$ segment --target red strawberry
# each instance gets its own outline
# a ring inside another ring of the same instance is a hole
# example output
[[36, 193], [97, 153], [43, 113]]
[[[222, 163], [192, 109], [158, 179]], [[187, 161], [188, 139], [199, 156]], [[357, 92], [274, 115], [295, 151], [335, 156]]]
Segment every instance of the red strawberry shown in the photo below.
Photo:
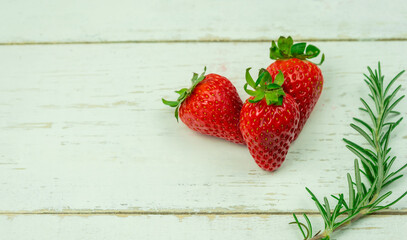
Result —
[[[294, 139], [295, 140], [298, 136], [314, 108], [321, 94], [323, 83], [323, 77], [321, 71], [317, 65], [306, 60], [318, 56], [320, 52], [318, 48], [312, 45], [306, 46], [306, 43], [299, 43], [293, 44], [293, 41], [291, 37], [286, 38], [280, 37], [278, 41], [278, 47], [273, 40], [270, 50], [270, 58], [276, 60], [267, 69], [274, 78], [280, 70], [284, 74], [285, 80], [283, 87], [284, 91], [292, 96], [298, 104], [301, 116], [299, 126]], [[323, 53], [319, 66], [324, 60], [324, 55]]]
[[239, 129], [239, 115], [243, 104], [238, 94], [236, 89], [228, 79], [222, 76], [215, 74], [209, 74], [205, 76], [206, 66], [204, 71], [198, 78], [198, 74], [194, 73], [192, 80], [192, 87], [188, 89], [184, 88], [175, 92], [180, 95], [177, 101], [169, 101], [162, 99], [163, 103], [176, 108], [175, 112], [175, 116], [178, 122], [178, 115], [185, 124], [191, 129], [204, 134], [219, 137], [238, 144], [245, 144]]
[[[251, 96], [243, 105], [240, 115], [240, 130], [252, 156], [260, 167], [267, 171], [273, 171], [280, 167], [286, 156], [290, 145], [293, 139], [300, 120], [300, 113], [296, 102], [290, 95], [285, 93], [282, 87], [284, 81], [284, 77], [282, 73], [277, 74], [273, 84], [271, 76], [265, 68], [260, 70], [258, 79], [255, 84], [249, 72], [250, 68], [246, 70], [246, 83], [244, 87], [245, 91]], [[255, 91], [246, 89], [249, 84]]]

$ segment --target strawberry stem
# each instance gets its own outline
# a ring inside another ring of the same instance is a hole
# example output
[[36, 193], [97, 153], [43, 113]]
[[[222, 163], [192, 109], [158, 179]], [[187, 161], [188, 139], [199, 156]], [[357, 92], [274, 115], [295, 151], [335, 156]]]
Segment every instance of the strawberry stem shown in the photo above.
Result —
[[[282, 105], [285, 94], [284, 89], [283, 91], [282, 85], [284, 82], [284, 75], [280, 70], [273, 81], [272, 77], [269, 72], [265, 68], [260, 69], [258, 77], [255, 83], [249, 72], [251, 68], [246, 68], [246, 79], [247, 83], [244, 85], [244, 89], [249, 95], [255, 98], [247, 100], [251, 103], [255, 103], [260, 101], [264, 99], [266, 100], [267, 105]], [[254, 90], [247, 89], [248, 86], [251, 86]]]
[[[289, 36], [286, 38], [281, 35], [277, 42], [273, 41], [270, 50], [270, 58], [274, 60], [283, 59], [288, 59], [295, 58], [303, 60], [315, 58], [320, 54], [320, 50], [316, 46], [309, 44], [302, 42], [294, 44], [293, 39]], [[316, 65], [321, 65], [325, 59], [325, 55], [322, 53], [320, 63]]]
[[180, 95], [176, 101], [169, 101], [163, 98], [162, 97], [162, 102], [166, 105], [170, 106], [171, 107], [175, 107], [175, 117], [177, 120], [178, 123], [178, 112], [181, 105], [184, 100], [191, 94], [194, 89], [205, 77], [206, 67], [204, 67], [204, 71], [199, 77], [197, 73], [193, 73], [193, 76], [191, 80], [192, 84], [192, 85], [189, 89], [187, 88], [183, 88], [175, 92]]

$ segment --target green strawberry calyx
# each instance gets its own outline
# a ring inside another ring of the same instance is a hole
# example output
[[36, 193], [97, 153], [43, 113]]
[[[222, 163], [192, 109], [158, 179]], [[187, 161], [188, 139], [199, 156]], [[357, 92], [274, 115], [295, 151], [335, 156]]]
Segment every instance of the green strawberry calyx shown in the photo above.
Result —
[[183, 101], [191, 94], [194, 89], [205, 77], [206, 67], [204, 67], [204, 71], [199, 77], [197, 73], [193, 73], [193, 76], [191, 80], [192, 82], [192, 86], [189, 88], [183, 88], [175, 92], [179, 94], [179, 96], [177, 100], [175, 101], [169, 101], [163, 98], [162, 97], [162, 102], [166, 105], [170, 106], [171, 107], [175, 107], [175, 117], [177, 120], [178, 122], [178, 115], [179, 109]]
[[[246, 68], [246, 79], [247, 83], [244, 85], [244, 89], [249, 95], [255, 98], [247, 100], [251, 103], [255, 103], [260, 101], [264, 99], [266, 100], [267, 105], [275, 105], [279, 106], [283, 104], [283, 99], [286, 94], [285, 93], [282, 87], [284, 80], [284, 76], [281, 71], [277, 74], [274, 80], [274, 82], [269, 72], [265, 68], [260, 69], [258, 77], [255, 83], [249, 72], [251, 68]], [[252, 87], [255, 90], [248, 90], [248, 86]]]
[[[302, 42], [294, 44], [293, 40], [290, 36], [286, 37], [280, 36], [277, 42], [273, 41], [270, 49], [270, 58], [274, 60], [283, 59], [288, 59], [295, 58], [303, 60], [315, 58], [320, 54], [320, 50], [316, 46]], [[320, 65], [324, 62], [325, 58], [325, 54], [322, 54], [320, 63], [316, 65]]]

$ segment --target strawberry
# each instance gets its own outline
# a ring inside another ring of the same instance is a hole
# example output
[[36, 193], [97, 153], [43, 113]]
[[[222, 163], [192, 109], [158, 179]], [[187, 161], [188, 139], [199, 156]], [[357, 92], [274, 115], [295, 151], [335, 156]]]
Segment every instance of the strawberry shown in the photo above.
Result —
[[[291, 37], [286, 38], [280, 37], [277, 44], [273, 41], [270, 50], [270, 58], [276, 60], [275, 62], [268, 66], [267, 70], [274, 78], [281, 70], [284, 75], [285, 79], [283, 86], [284, 91], [292, 96], [298, 104], [301, 116], [299, 125], [295, 135], [294, 140], [297, 138], [315, 106], [321, 94], [323, 83], [323, 77], [321, 71], [317, 65], [311, 62], [307, 60], [319, 56], [320, 50], [313, 45], [307, 45], [305, 42], [293, 44], [293, 41]], [[324, 54], [322, 54], [321, 62], [318, 65], [322, 64], [324, 60]]]
[[240, 144], [245, 144], [239, 129], [239, 115], [243, 104], [238, 94], [236, 89], [230, 81], [225, 77], [215, 74], [209, 74], [205, 76], [206, 66], [204, 71], [199, 77], [195, 72], [193, 75], [191, 88], [184, 88], [176, 92], [181, 96], [175, 101], [169, 101], [162, 99], [163, 103], [175, 108], [175, 116], [178, 122], [178, 115], [184, 123], [191, 129], [203, 134], [219, 137], [232, 142]]
[[[244, 89], [251, 97], [245, 101], [240, 114], [240, 122], [239, 126], [244, 139], [252, 156], [260, 167], [267, 171], [273, 171], [280, 167], [286, 156], [291, 143], [293, 141], [300, 119], [300, 114], [298, 106], [293, 97], [285, 93], [282, 87], [284, 81], [284, 77], [282, 73], [277, 74], [273, 82], [271, 76], [266, 69], [261, 69], [257, 80], [255, 83], [249, 73], [250, 67], [246, 71], [246, 82]], [[246, 89], [249, 84], [255, 91]]]

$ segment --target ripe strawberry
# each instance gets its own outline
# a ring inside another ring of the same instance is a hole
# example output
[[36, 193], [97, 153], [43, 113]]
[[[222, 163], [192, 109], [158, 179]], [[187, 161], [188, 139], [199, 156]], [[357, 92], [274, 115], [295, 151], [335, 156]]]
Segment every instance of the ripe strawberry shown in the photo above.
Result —
[[[242, 108], [240, 115], [240, 122], [239, 126], [244, 139], [252, 156], [260, 167], [267, 171], [273, 171], [280, 167], [285, 158], [298, 126], [300, 118], [300, 114], [297, 103], [290, 95], [285, 93], [282, 87], [284, 81], [284, 77], [282, 73], [277, 74], [273, 83], [271, 75], [264, 69], [260, 69], [259, 76], [255, 84], [249, 72], [250, 68], [246, 70], [246, 82], [244, 89], [251, 97], [247, 99]], [[246, 89], [249, 84], [255, 91]]]
[[[315, 106], [321, 94], [323, 83], [323, 77], [321, 71], [317, 65], [307, 60], [318, 56], [320, 52], [318, 48], [312, 45], [306, 46], [306, 42], [293, 44], [293, 41], [291, 37], [286, 38], [280, 37], [277, 44], [273, 41], [270, 50], [270, 58], [276, 60], [266, 69], [274, 78], [280, 70], [284, 74], [285, 80], [283, 87], [284, 91], [292, 96], [298, 104], [301, 116], [299, 125], [294, 140], [297, 138]], [[324, 60], [324, 54], [322, 54], [321, 62], [318, 65], [322, 64]]]
[[238, 144], [245, 144], [239, 129], [239, 115], [243, 104], [238, 94], [236, 89], [228, 79], [222, 76], [215, 74], [209, 74], [205, 76], [206, 66], [204, 71], [198, 78], [198, 74], [194, 73], [192, 80], [192, 87], [188, 89], [184, 88], [176, 92], [181, 96], [175, 101], [169, 101], [162, 99], [163, 103], [175, 108], [175, 116], [178, 122], [178, 115], [185, 124], [191, 129], [204, 134], [219, 137]]

